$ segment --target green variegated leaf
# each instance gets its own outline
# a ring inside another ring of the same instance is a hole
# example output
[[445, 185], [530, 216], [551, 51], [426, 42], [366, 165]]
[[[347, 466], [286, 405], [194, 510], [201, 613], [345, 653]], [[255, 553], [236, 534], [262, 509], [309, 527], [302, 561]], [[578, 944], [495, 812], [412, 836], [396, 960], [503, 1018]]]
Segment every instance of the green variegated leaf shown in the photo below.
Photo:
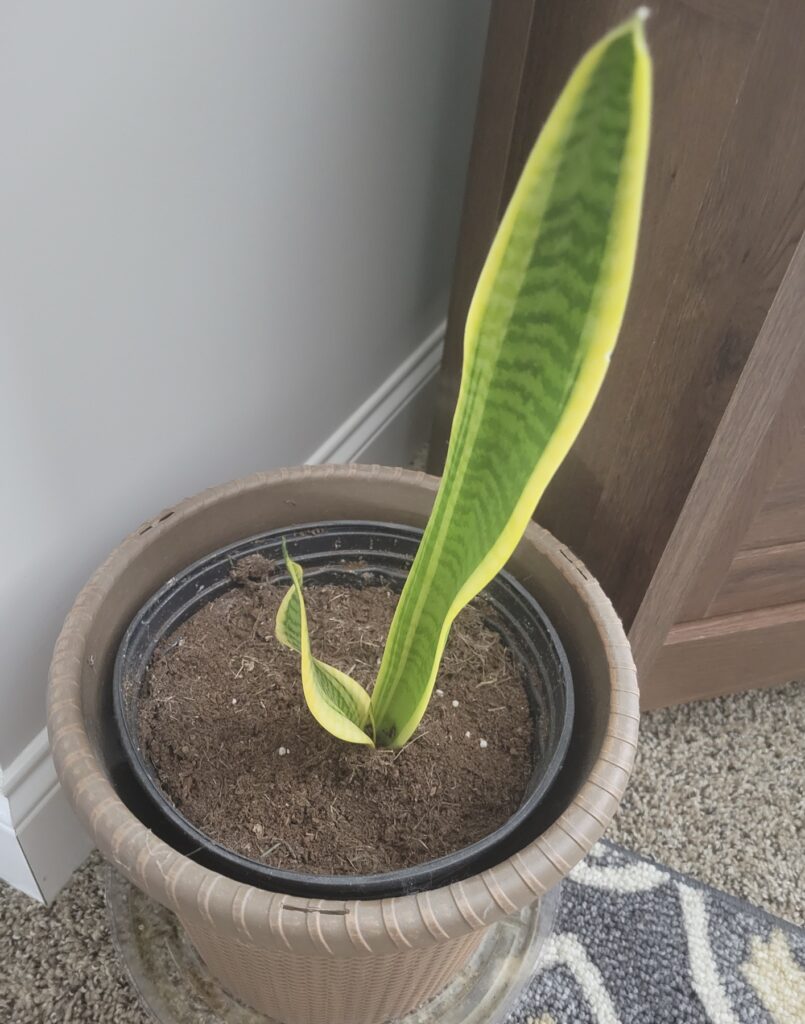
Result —
[[[275, 634], [278, 640], [287, 647], [301, 653], [301, 632], [300, 599], [293, 582], [284, 596], [277, 613], [275, 628]], [[287, 566], [287, 552], [283, 551]]]
[[540, 497], [579, 432], [603, 380], [624, 314], [635, 256], [648, 145], [651, 70], [639, 15], [609, 34], [583, 58], [551, 113], [529, 158], [495, 238], [477, 286], [466, 324], [463, 376], [443, 478], [427, 527], [396, 611], [371, 702], [378, 745], [400, 746], [411, 736], [427, 706], [450, 625], [460, 609], [492, 579], [513, 552]]
[[303, 570], [299, 564], [291, 560], [283, 541], [283, 556], [293, 584], [284, 597], [277, 614], [275, 630], [278, 641], [301, 654], [301, 671], [304, 695], [310, 711], [322, 727], [340, 739], [353, 743], [373, 745], [373, 739], [364, 731], [369, 718], [369, 695], [355, 680], [339, 670], [313, 657], [310, 642], [302, 588]]

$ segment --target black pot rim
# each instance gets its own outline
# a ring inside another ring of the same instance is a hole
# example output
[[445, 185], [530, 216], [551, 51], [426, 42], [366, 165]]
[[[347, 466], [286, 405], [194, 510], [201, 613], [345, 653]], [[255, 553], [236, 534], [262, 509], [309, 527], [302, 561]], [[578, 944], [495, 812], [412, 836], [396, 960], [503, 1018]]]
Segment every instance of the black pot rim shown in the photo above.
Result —
[[[178, 811], [159, 788], [153, 767], [143, 754], [131, 732], [123, 692], [126, 658], [137, 632], [166, 597], [213, 560], [227, 559], [229, 554], [249, 544], [271, 537], [289, 537], [294, 533], [319, 534], [327, 530], [360, 529], [388, 535], [401, 533], [419, 539], [422, 529], [384, 521], [334, 520], [294, 525], [261, 533], [238, 541], [205, 555], [168, 580], [146, 601], [129, 624], [116, 654], [112, 684], [112, 715], [119, 745], [136, 783], [146, 795], [155, 818], [149, 825], [159, 835], [160, 825], [167, 825], [170, 845], [182, 844], [189, 848], [180, 852], [220, 873], [263, 889], [304, 897], [339, 899], [384, 898], [430, 889], [477, 872], [461, 872], [464, 865], [477, 862], [526, 824], [559, 775], [570, 742], [574, 717], [574, 693], [569, 663], [557, 631], [537, 601], [512, 575], [502, 570], [493, 582], [500, 581], [529, 608], [549, 638], [561, 668], [565, 704], [555, 748], [540, 777], [531, 779], [532, 788], [516, 812], [497, 829], [471, 844], [439, 858], [399, 870], [367, 875], [308, 874], [269, 866], [235, 852], [209, 838]], [[174, 618], [161, 636], [169, 635], [179, 622]], [[503, 855], [483, 867], [503, 859]]]

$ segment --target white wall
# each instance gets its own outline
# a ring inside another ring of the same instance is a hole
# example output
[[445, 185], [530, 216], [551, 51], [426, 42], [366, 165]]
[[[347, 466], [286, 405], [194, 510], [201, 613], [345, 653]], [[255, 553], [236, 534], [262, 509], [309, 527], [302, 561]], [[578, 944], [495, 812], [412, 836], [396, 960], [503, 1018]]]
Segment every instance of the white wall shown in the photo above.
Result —
[[488, 0], [306, 0], [301, 4], [278, 0], [0, 0], [0, 413], [3, 561], [0, 588], [0, 765], [8, 765], [44, 725], [45, 676], [53, 641], [75, 592], [105, 553], [145, 517], [188, 493], [256, 469], [305, 461], [438, 325], [444, 315], [488, 12]]

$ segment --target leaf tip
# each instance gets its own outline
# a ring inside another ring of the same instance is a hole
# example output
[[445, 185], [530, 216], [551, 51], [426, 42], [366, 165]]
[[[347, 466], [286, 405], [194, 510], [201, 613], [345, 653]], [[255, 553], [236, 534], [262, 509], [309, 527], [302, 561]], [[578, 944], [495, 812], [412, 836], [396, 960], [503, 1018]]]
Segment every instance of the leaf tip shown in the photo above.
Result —
[[648, 53], [648, 48], [645, 30], [646, 23], [653, 13], [652, 9], [646, 5], [641, 5], [636, 9], [631, 21], [632, 31], [637, 49]]

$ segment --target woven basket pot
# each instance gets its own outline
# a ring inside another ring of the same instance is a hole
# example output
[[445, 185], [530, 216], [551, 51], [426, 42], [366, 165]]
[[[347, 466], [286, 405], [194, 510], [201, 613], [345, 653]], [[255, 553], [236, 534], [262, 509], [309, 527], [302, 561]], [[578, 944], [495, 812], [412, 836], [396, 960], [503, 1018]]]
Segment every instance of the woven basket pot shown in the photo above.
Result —
[[559, 632], [570, 662], [576, 697], [576, 719], [567, 761], [547, 799], [550, 826], [524, 849], [484, 873], [434, 890], [381, 900], [343, 901], [298, 898], [251, 887], [202, 867], [161, 841], [134, 816], [115, 792], [99, 726], [103, 691], [109, 687], [116, 650], [128, 623], [146, 599], [176, 572], [216, 549], [270, 529], [321, 520], [364, 519], [425, 526], [439, 480], [420, 473], [379, 467], [351, 465], [299, 468], [259, 474], [205, 492], [161, 513], [126, 539], [96, 572], [77, 598], [57, 642], [50, 671], [48, 726], [56, 768], [66, 794], [102, 853], [137, 887], [176, 913], [210, 971], [227, 990], [252, 1007], [285, 1024], [372, 1024], [402, 1015], [440, 990], [463, 967], [489, 925], [530, 905], [561, 880], [599, 838], [616, 811], [632, 767], [638, 731], [638, 694], [632, 657], [620, 621], [599, 586], [573, 555], [537, 525], [530, 524], [507, 568], [537, 599]]

